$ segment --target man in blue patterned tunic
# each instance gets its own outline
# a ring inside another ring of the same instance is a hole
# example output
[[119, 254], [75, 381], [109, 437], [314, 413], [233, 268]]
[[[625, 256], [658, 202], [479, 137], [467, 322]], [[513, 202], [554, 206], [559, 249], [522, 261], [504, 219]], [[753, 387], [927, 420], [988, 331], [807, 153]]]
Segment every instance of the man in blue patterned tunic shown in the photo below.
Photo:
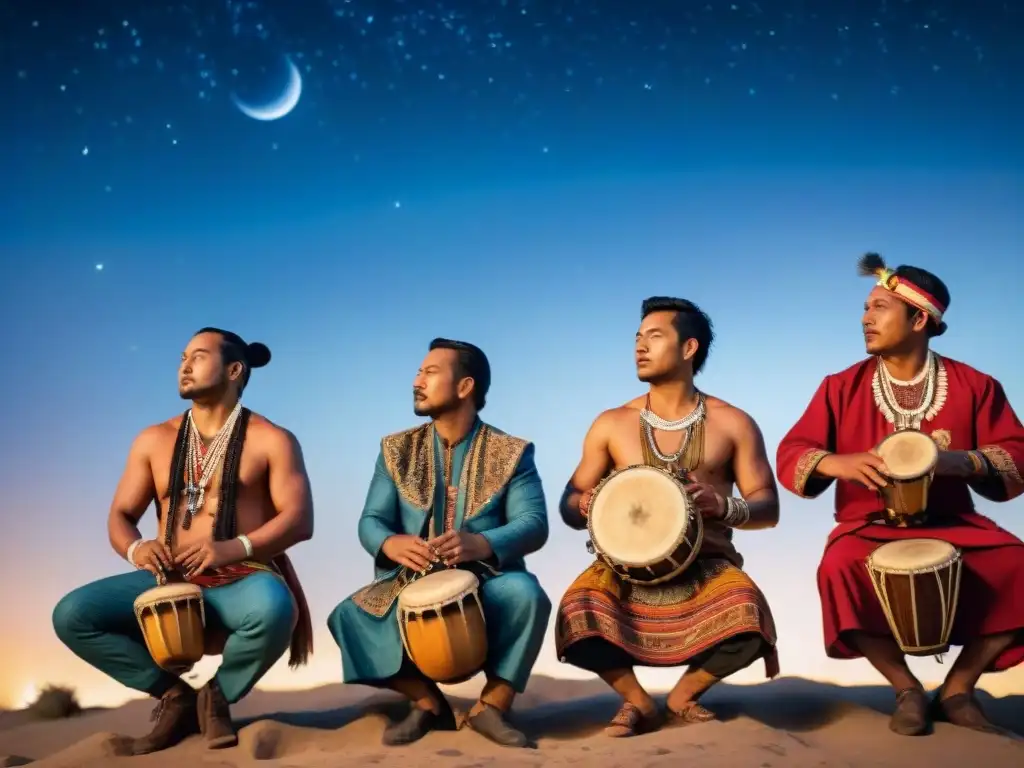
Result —
[[413, 382], [414, 412], [431, 420], [415, 428], [384, 437], [358, 528], [360, 543], [374, 559], [376, 580], [339, 604], [328, 619], [328, 627], [341, 649], [344, 681], [396, 690], [413, 702], [409, 716], [384, 730], [386, 746], [412, 743], [433, 729], [456, 729], [455, 716], [439, 689], [416, 669], [403, 650], [396, 607], [400, 591], [417, 573], [436, 565], [468, 568], [481, 579], [480, 595], [487, 627], [488, 655], [484, 670], [488, 681], [466, 720], [471, 729], [504, 746], [526, 746], [527, 738], [504, 720], [516, 693], [523, 692], [546, 633], [551, 604], [535, 576], [526, 570], [524, 557], [542, 548], [548, 537], [547, 509], [531, 442], [506, 434], [479, 419], [490, 384], [490, 366], [484, 353], [474, 344], [435, 338]]

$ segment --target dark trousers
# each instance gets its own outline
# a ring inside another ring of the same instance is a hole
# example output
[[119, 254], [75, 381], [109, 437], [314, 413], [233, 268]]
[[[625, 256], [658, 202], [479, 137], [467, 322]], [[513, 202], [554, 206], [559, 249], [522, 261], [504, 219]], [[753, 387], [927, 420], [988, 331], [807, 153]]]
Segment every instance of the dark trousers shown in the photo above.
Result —
[[[700, 669], [719, 679], [723, 679], [745, 668], [769, 652], [769, 645], [759, 633], [743, 633], [730, 638], [692, 657], [687, 662], [691, 670]], [[636, 660], [624, 650], [601, 638], [586, 638], [575, 643], [564, 652], [566, 663], [599, 674], [618, 669], [627, 669], [637, 665]]]

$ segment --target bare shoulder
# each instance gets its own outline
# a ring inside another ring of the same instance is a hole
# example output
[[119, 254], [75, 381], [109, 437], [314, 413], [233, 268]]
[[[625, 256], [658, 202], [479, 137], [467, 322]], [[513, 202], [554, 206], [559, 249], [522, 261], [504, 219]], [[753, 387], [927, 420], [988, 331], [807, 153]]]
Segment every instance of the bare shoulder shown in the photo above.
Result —
[[747, 439], [753, 436], [760, 436], [760, 430], [755, 420], [744, 410], [726, 401], [714, 396], [706, 395], [705, 399], [709, 423], [713, 423], [716, 428], [730, 435], [736, 440]]
[[247, 432], [247, 438], [252, 438], [255, 443], [266, 448], [270, 452], [293, 452], [299, 449], [299, 443], [294, 433], [282, 426], [275, 423], [263, 415], [252, 412], [250, 416]]
[[142, 429], [136, 436], [132, 445], [132, 450], [145, 455], [150, 455], [154, 452], [166, 447], [167, 443], [173, 445], [179, 431], [182, 419], [181, 414], [165, 421], [150, 425]]
[[618, 406], [603, 411], [595, 418], [592, 429], [599, 431], [613, 431], [627, 425], [636, 423], [644, 403], [644, 397], [639, 397]]

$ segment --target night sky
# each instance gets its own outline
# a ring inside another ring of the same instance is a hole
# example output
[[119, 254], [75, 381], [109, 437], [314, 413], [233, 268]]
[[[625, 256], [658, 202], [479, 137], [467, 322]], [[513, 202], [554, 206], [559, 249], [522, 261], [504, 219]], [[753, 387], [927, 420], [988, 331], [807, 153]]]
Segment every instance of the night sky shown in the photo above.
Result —
[[[1024, 407], [1019, 335], [1024, 223], [1024, 5], [1007, 1], [763, 0], [759, 2], [329, 0], [195, 3], [51, 0], [0, 5], [0, 179], [0, 310], [7, 375], [0, 380], [3, 582], [27, 584], [0, 632], [0, 705], [45, 679], [77, 681], [104, 702], [119, 694], [58, 644], [48, 623], [52, 606], [69, 588], [125, 567], [106, 544], [105, 515], [129, 445], [138, 430], [183, 410], [174, 376], [181, 350], [198, 327], [218, 324], [270, 345], [275, 360], [253, 376], [245, 403], [296, 432], [305, 449], [317, 505], [317, 535], [294, 555], [317, 621], [371, 576], [371, 563], [355, 542], [355, 526], [382, 434], [413, 425], [410, 383], [430, 337], [443, 334], [482, 344], [496, 376], [485, 419], [534, 441], [552, 512], [552, 542], [530, 562], [555, 600], [588, 560], [581, 537], [562, 528], [554, 504], [577, 459], [584, 431], [598, 412], [639, 394], [630, 352], [642, 298], [667, 293], [693, 299], [710, 312], [720, 335], [700, 384], [748, 411], [763, 426], [770, 454], [822, 378], [863, 356], [857, 325], [868, 283], [855, 277], [855, 261], [867, 249], [938, 272], [951, 286], [950, 331], [937, 349], [1000, 378], [1020, 413]], [[866, 665], [825, 661], [813, 575], [830, 522], [831, 494], [814, 503], [783, 496], [783, 522], [776, 531], [740, 535], [740, 546], [777, 612], [783, 672], [848, 680], [869, 675]], [[280, 120], [253, 120], [237, 104], [268, 108], [285, 93], [292, 64], [302, 80], [299, 100]], [[338, 680], [338, 651], [324, 635], [303, 685]], [[1021, 535], [1021, 504], [981, 507]], [[548, 646], [537, 669], [562, 673]], [[296, 679], [275, 669], [274, 685]], [[772, 554], [789, 549], [784, 568]]]
[[[1009, 2], [864, 2], [860, 0], [666, 3], [574, 2], [235, 2], [143, 5], [135, 2], [64, 2], [4, 4], [1, 79], [11, 107], [2, 119], [4, 153], [10, 153], [2, 208], [8, 235], [18, 242], [57, 221], [77, 238], [115, 231], [123, 235], [238, 228], [328, 214], [342, 207], [381, 208], [424, 193], [633, 169], [672, 170], [720, 167], [892, 164], [1019, 165], [1024, 158], [1020, 139], [1023, 6]], [[250, 120], [235, 108], [231, 95], [272, 99], [285, 77], [287, 55], [303, 74], [303, 97], [290, 119], [268, 124]]]

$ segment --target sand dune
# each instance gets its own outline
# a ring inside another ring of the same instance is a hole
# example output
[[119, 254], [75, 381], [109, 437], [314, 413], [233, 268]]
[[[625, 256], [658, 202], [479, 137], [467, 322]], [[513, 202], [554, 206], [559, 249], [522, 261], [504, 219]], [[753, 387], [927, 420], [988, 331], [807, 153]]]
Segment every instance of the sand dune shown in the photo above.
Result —
[[[139, 757], [119, 757], [130, 738], [148, 731], [151, 702], [133, 702], [117, 709], [89, 711], [62, 721], [31, 722], [21, 712], [0, 715], [0, 754], [35, 759], [34, 768], [86, 768], [123, 765], [158, 768], [198, 765], [207, 768], [236, 768], [265, 765], [311, 768], [364, 765], [447, 766], [454, 768], [559, 765], [643, 768], [678, 766], [682, 760], [697, 761], [702, 768], [749, 766], [769, 768], [780, 766], [961, 766], [971, 763], [996, 768], [1024, 765], [1024, 741], [974, 733], [941, 723], [930, 737], [908, 738], [893, 735], [886, 727], [893, 700], [888, 690], [880, 687], [839, 687], [790, 677], [754, 686], [719, 686], [705, 700], [721, 716], [720, 722], [672, 728], [634, 739], [609, 739], [600, 732], [618, 704], [599, 681], [567, 681], [537, 676], [517, 703], [514, 720], [536, 743], [536, 749], [512, 750], [494, 746], [470, 730], [430, 734], [415, 746], [385, 749], [379, 742], [388, 717], [400, 717], [407, 706], [393, 696], [362, 688], [334, 685], [301, 692], [255, 692], [233, 709], [241, 733], [237, 748], [210, 752], [197, 737], [167, 752]], [[995, 699], [982, 695], [986, 710], [997, 724], [1010, 729], [1024, 727], [1024, 695]], [[451, 691], [455, 705], [467, 709], [475, 692], [471, 684]]]

